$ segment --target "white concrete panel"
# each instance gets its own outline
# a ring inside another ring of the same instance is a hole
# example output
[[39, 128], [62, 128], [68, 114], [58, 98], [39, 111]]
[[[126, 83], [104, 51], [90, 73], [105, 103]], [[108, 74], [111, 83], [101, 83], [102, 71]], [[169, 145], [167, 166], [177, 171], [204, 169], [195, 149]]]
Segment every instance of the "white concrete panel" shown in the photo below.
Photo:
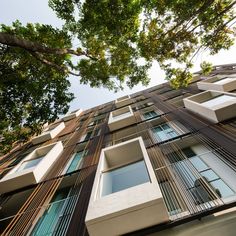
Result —
[[62, 118], [64, 120], [62, 121], [67, 121], [77, 117], [82, 113], [82, 109], [78, 109], [77, 111], [67, 114]]
[[64, 122], [62, 122], [58, 124], [54, 129], [47, 131], [46, 131], [39, 135], [33, 138], [32, 137], [32, 142], [34, 145], [40, 143], [53, 139], [57, 135], [65, 128], [65, 126]]
[[[86, 217], [86, 225], [91, 236], [115, 235], [119, 235], [143, 228], [160, 223], [168, 221], [169, 219], [168, 213], [164, 203], [162, 195], [151, 164], [141, 136], [132, 140], [109, 147], [102, 150], [96, 174], [88, 209]], [[113, 169], [133, 162], [138, 160], [144, 160], [149, 175], [150, 181], [117, 192], [102, 196], [100, 192], [102, 185], [102, 173], [107, 170]]]
[[[57, 159], [60, 155], [63, 150], [63, 146], [61, 141], [56, 143], [55, 143], [45, 146], [38, 148], [31, 153], [27, 156], [14, 168], [6, 175], [0, 180], [0, 193], [4, 193], [18, 189], [24, 187], [34, 184], [38, 183], [52, 166], [53, 164]], [[41, 155], [45, 155], [43, 159], [35, 166], [26, 169], [20, 170], [19, 168], [22, 164], [26, 162], [34, 159]]]
[[185, 107], [191, 111], [213, 122], [213, 123], [217, 123], [231, 118], [236, 117], [236, 94], [214, 91], [206, 91], [195, 95], [191, 96], [187, 98], [183, 99]]

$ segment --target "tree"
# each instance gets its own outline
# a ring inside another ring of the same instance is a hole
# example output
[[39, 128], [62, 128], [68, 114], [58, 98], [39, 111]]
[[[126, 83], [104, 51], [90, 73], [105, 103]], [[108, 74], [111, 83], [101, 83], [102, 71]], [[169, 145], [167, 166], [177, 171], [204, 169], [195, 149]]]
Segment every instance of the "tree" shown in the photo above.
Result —
[[[36, 107], [32, 108], [28, 99], [23, 100], [19, 93], [15, 94], [13, 108], [19, 103], [22, 111], [14, 113], [16, 109], [8, 109], [3, 119], [6, 128], [11, 129], [16, 126], [33, 127], [37, 123], [43, 123], [47, 117], [54, 119], [59, 113], [64, 113], [68, 108], [65, 104], [73, 98], [67, 91], [69, 84], [66, 78], [71, 74], [79, 77], [81, 83], [88, 84], [93, 87], [104, 87], [115, 90], [120, 89], [125, 82], [131, 87], [140, 82], [145, 85], [149, 83], [148, 72], [153, 60], [157, 60], [166, 73], [167, 78], [175, 88], [186, 86], [192, 78], [191, 69], [194, 57], [203, 51], [208, 50], [211, 54], [215, 54], [222, 49], [227, 49], [233, 44], [235, 15], [234, 8], [236, 1], [228, 0], [160, 0], [87, 0], [83, 1], [75, 0], [49, 0], [49, 5], [65, 23], [62, 29], [55, 29], [49, 25], [31, 24], [24, 26], [15, 21], [12, 26], [1, 25], [0, 34], [0, 45], [2, 45], [1, 64], [3, 68], [1, 72], [3, 74], [7, 72], [14, 82], [21, 77], [26, 81], [32, 81], [28, 85], [33, 88], [35, 84], [30, 85], [34, 80], [38, 80], [38, 93], [32, 93], [33, 95], [26, 95], [28, 98], [32, 96]], [[53, 100], [57, 90], [63, 95], [60, 99]], [[19, 114], [20, 119], [14, 119], [18, 122], [13, 123], [9, 117], [15, 117]], [[209, 64], [205, 63], [203, 67], [209, 71]], [[43, 118], [38, 112], [42, 106]], [[45, 93], [40, 92], [45, 88], [50, 89]], [[6, 93], [1, 93], [2, 98], [6, 99]], [[60, 109], [52, 109], [57, 103]], [[73, 41], [79, 46], [73, 48]], [[18, 83], [15, 89], [21, 89]], [[6, 87], [3, 83], [1, 90]], [[176, 69], [173, 65], [177, 65]]]
[[[1, 106], [0, 115], [0, 134], [2, 138], [0, 145], [0, 150], [7, 152], [16, 141], [25, 141], [32, 135], [41, 131], [42, 125], [48, 121], [54, 121], [61, 114], [66, 113], [69, 108], [69, 102], [73, 99], [73, 95], [68, 90], [70, 83], [66, 78], [68, 74], [62, 70], [58, 70], [57, 67], [47, 65], [35, 56], [33, 51], [29, 52], [19, 47], [14, 47], [7, 45], [1, 45], [0, 58], [0, 102]], [[34, 26], [29, 24], [24, 28], [19, 22], [15, 22], [11, 28], [2, 25], [2, 31], [6, 31], [10, 29], [17, 29], [17, 36], [21, 35], [25, 37], [29, 37], [32, 41], [39, 36], [38, 31], [42, 32], [40, 37], [44, 36], [41, 41], [46, 40], [48, 45], [70, 46], [70, 38], [64, 33], [59, 31], [55, 31], [51, 26], [42, 26], [37, 24]], [[60, 56], [54, 56], [50, 55], [53, 59], [55, 64], [59, 65], [67, 60], [66, 55]]]

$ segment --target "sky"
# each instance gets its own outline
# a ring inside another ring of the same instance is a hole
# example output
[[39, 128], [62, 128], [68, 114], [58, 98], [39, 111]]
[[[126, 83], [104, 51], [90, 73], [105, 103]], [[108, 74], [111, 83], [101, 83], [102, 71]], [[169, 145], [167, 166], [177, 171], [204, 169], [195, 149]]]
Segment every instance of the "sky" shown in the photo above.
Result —
[[[102, 88], [91, 88], [86, 85], [81, 85], [79, 82], [79, 78], [77, 77], [70, 76], [71, 87], [69, 91], [73, 92], [76, 98], [71, 102], [70, 107], [70, 111], [77, 110], [75, 109], [81, 108], [84, 110], [93, 107], [113, 100], [117, 98], [125, 95], [134, 93], [141, 90], [163, 83], [165, 76], [164, 72], [160, 69], [159, 64], [155, 62], [149, 72], [149, 75], [151, 79], [150, 83], [147, 88], [139, 84], [132, 89], [126, 88], [122, 91], [115, 93], [106, 89]], [[55, 27], [60, 27], [63, 23], [48, 6], [48, 0], [0, 0], [1, 4], [0, 11], [0, 23], [3, 23], [9, 25], [17, 19], [21, 21], [24, 25], [28, 22], [49, 24]], [[230, 50], [226, 51], [227, 50], [222, 51], [216, 55], [210, 56], [206, 53], [199, 55], [194, 64], [193, 72], [200, 70], [200, 62], [207, 61], [213, 63], [213, 65], [227, 64], [236, 62], [236, 44]]]

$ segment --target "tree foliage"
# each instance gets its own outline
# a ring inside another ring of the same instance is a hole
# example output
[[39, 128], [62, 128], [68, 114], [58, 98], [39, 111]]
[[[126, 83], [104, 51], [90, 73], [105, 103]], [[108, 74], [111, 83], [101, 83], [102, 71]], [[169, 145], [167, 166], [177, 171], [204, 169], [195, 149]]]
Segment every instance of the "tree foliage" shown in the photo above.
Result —
[[[2, 131], [9, 132], [17, 129], [13, 127], [24, 127], [28, 132], [34, 132], [36, 124], [42, 124], [46, 119], [52, 120], [60, 114], [65, 112], [68, 108], [68, 103], [73, 97], [68, 91], [69, 83], [67, 78], [70, 74], [79, 76], [80, 82], [95, 87], [103, 87], [116, 90], [121, 88], [125, 82], [131, 88], [140, 82], [145, 85], [149, 82], [148, 71], [153, 61], [157, 60], [161, 67], [166, 73], [166, 77], [175, 88], [188, 85], [192, 78], [191, 70], [194, 58], [203, 51], [208, 51], [212, 54], [216, 54], [222, 49], [229, 49], [234, 41], [234, 25], [236, 17], [234, 10], [235, 1], [230, 0], [100, 0], [49, 0], [49, 5], [64, 22], [62, 29], [56, 29], [49, 25], [35, 24], [28, 24], [24, 26], [17, 21], [10, 26], [1, 25], [0, 32], [0, 44], [2, 48], [0, 58], [1, 72], [1, 102], [7, 101], [2, 113]], [[210, 65], [206, 62], [202, 66], [206, 72], [210, 70]], [[10, 90], [10, 84], [14, 85]]]
[[[69, 102], [73, 99], [73, 95], [68, 91], [70, 84], [66, 78], [67, 73], [52, 66], [45, 64], [33, 54], [38, 52], [24, 50], [19, 47], [13, 47], [6, 45], [2, 45], [0, 53], [0, 102], [1, 106], [0, 115], [0, 134], [3, 140], [0, 144], [0, 150], [8, 151], [13, 143], [20, 140], [25, 141], [32, 135], [41, 131], [42, 125], [48, 121], [54, 121], [61, 114], [66, 113], [69, 108]], [[65, 33], [54, 29], [50, 26], [35, 25], [29, 24], [24, 28], [19, 22], [15, 22], [12, 27], [2, 26], [2, 32], [13, 34], [31, 41], [40, 41], [45, 45], [70, 46], [70, 39]], [[67, 59], [65, 54], [61, 56], [51, 54], [43, 59], [49, 60], [58, 65], [65, 63]]]

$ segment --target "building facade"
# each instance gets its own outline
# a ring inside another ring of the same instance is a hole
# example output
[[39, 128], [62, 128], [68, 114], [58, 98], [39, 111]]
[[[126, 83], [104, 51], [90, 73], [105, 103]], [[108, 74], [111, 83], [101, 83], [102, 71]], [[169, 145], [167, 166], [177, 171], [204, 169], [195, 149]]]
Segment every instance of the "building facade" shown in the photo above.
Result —
[[42, 134], [34, 138], [29, 142], [12, 150], [9, 154], [0, 157], [0, 235], [88, 235], [92, 236], [127, 235], [150, 235], [157, 236], [196, 235], [207, 236], [212, 235], [235, 236], [234, 227], [236, 217], [236, 64], [215, 66], [211, 74], [205, 77], [199, 72], [188, 87], [177, 90], [172, 89], [167, 83], [148, 89], [84, 111], [78, 110], [71, 113], [52, 124], [46, 126]]

